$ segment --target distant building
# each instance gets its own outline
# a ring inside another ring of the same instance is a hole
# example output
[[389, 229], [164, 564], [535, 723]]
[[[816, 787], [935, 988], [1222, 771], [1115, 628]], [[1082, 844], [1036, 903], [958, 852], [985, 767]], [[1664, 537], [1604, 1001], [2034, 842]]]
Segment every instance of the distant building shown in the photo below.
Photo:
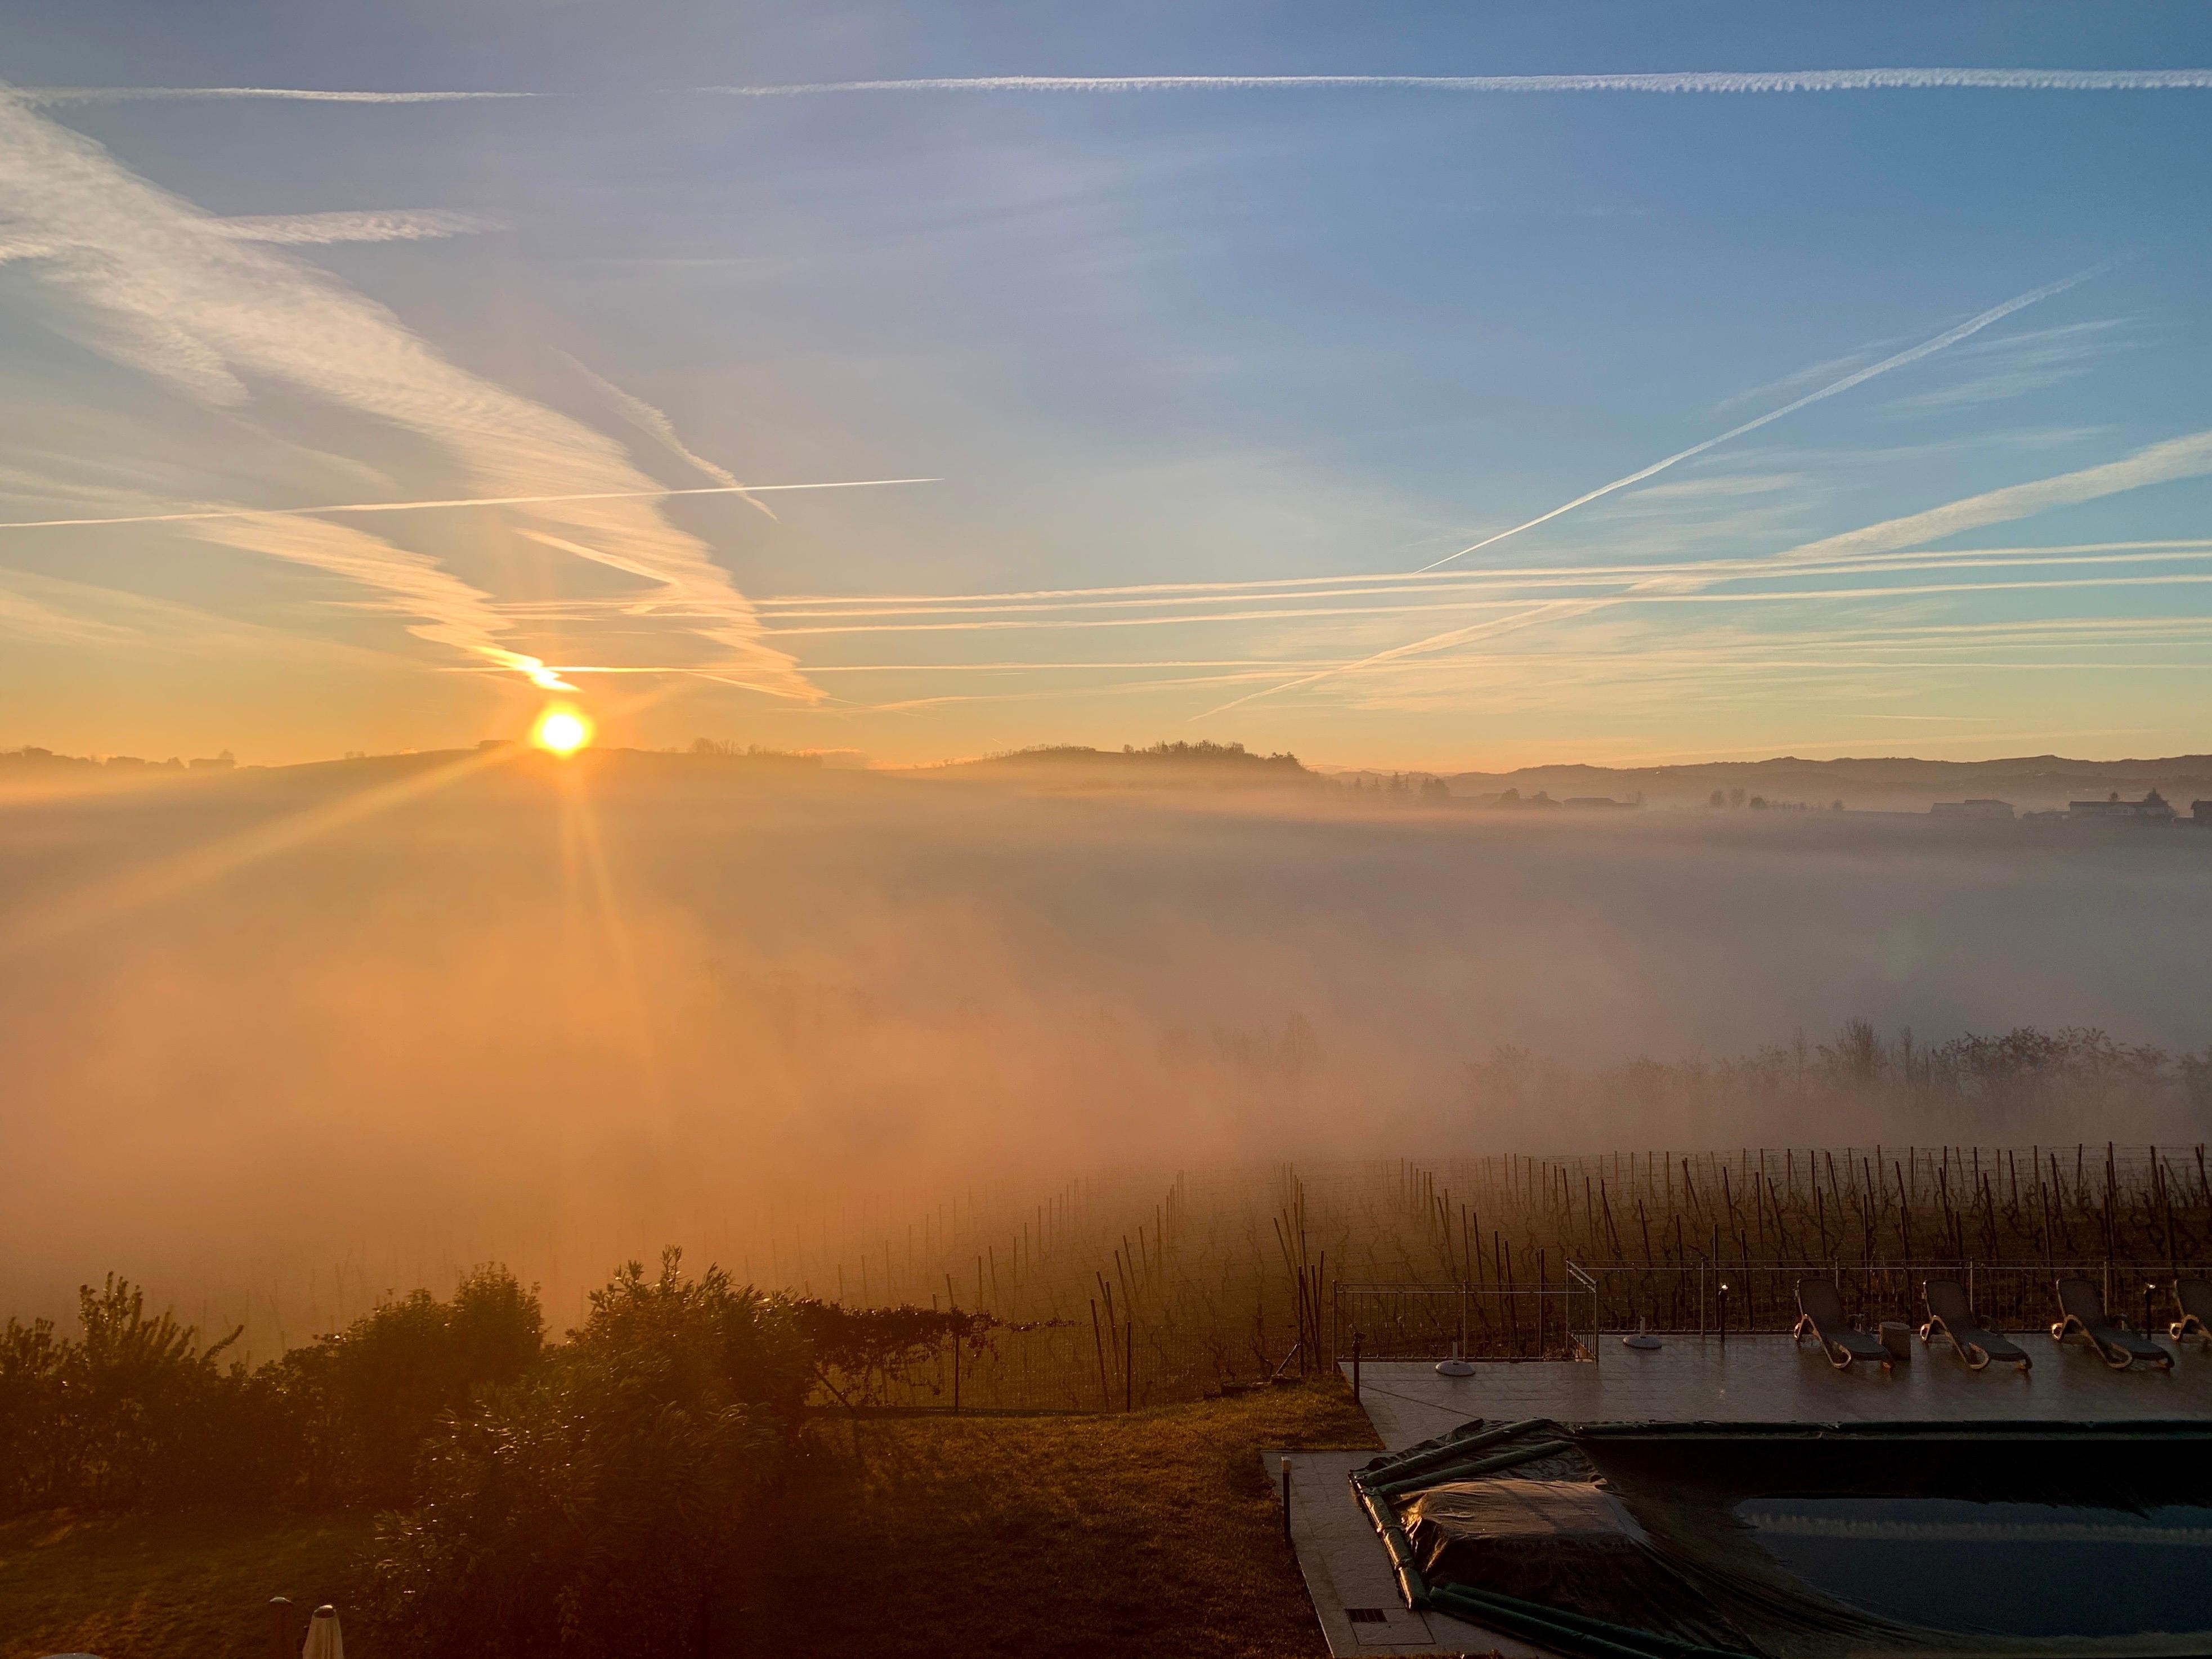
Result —
[[194, 758], [188, 763], [188, 769], [195, 771], [216, 770], [223, 771], [234, 769], [236, 764], [234, 757], [229, 750], [226, 750], [216, 757]]
[[2197, 825], [2212, 828], [2212, 800], [2196, 800], [2191, 804], [2191, 820]]
[[1980, 799], [1955, 803], [1934, 803], [1929, 809], [1931, 815], [1938, 817], [2010, 821], [2014, 818], [2014, 810], [2010, 804], [1997, 799]]
[[2124, 801], [2113, 791], [2106, 800], [2070, 801], [2068, 815], [2072, 821], [2171, 824], [2176, 816], [2171, 805], [2153, 788], [2140, 801]]
[[1585, 810], [1632, 810], [1638, 803], [1618, 801], [1609, 798], [1567, 798], [1562, 804], [1565, 808]]
[[2024, 823], [2063, 823], [2069, 815], [2062, 809], [2054, 809], [2024, 811], [2020, 816], [2020, 820]]

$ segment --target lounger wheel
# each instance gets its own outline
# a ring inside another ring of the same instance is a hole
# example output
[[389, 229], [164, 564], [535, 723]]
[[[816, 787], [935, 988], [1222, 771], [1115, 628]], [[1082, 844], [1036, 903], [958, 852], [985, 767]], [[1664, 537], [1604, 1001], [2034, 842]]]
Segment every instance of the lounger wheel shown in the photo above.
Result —
[[1987, 1368], [1990, 1362], [1990, 1355], [1978, 1345], [1971, 1343], [1964, 1346], [1961, 1351], [1961, 1357], [1969, 1370], [1978, 1372]]
[[2022, 1374], [2027, 1374], [2032, 1370], [2032, 1360], [2024, 1353], [2016, 1363], [2016, 1370]]

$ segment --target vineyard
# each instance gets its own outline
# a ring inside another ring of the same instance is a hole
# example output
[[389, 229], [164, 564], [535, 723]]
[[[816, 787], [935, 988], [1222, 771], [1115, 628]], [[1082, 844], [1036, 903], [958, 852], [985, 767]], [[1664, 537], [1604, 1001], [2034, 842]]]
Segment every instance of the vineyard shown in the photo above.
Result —
[[774, 1266], [812, 1291], [866, 1304], [923, 1301], [990, 1316], [988, 1334], [880, 1388], [877, 1403], [964, 1409], [1118, 1409], [1213, 1393], [1328, 1368], [1358, 1340], [1369, 1354], [1562, 1357], [1577, 1333], [1598, 1328], [1786, 1330], [1796, 1316], [1795, 1282], [1812, 1272], [1834, 1276], [1855, 1315], [1906, 1317], [1929, 1270], [1965, 1276], [1986, 1317], [2017, 1329], [2047, 1323], [2054, 1269], [2100, 1276], [2116, 1310], [2167, 1292], [2153, 1284], [2212, 1259], [2212, 1201], [2204, 1149], [2075, 1146], [1996, 1149], [1967, 1146], [1755, 1150], [1333, 1164], [1076, 1182], [1021, 1214], [975, 1200], [951, 1204], [866, 1249], [797, 1251]]

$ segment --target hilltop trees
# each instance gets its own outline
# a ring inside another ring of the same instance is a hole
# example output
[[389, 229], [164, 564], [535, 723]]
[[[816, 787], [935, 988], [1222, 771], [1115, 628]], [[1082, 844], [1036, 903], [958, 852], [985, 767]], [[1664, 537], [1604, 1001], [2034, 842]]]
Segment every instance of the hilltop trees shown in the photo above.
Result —
[[1507, 1048], [1466, 1068], [1469, 1101], [1493, 1119], [1518, 1119], [1562, 1141], [1587, 1124], [1592, 1134], [1617, 1134], [1626, 1105], [1645, 1139], [1683, 1144], [1739, 1139], [1772, 1129], [1784, 1140], [1814, 1106], [1842, 1133], [1908, 1139], [1988, 1134], [2024, 1141], [2101, 1139], [2112, 1112], [2164, 1109], [2177, 1133], [2202, 1135], [2212, 1121], [2212, 1050], [2175, 1055], [2154, 1046], [2124, 1044], [2099, 1028], [2016, 1028], [1999, 1035], [1966, 1034], [1934, 1045], [1918, 1040], [1908, 1027], [1887, 1041], [1869, 1020], [1854, 1017], [1823, 1044], [1798, 1038], [1744, 1055], [1668, 1063], [1645, 1058], [1604, 1069], [1577, 1071]]

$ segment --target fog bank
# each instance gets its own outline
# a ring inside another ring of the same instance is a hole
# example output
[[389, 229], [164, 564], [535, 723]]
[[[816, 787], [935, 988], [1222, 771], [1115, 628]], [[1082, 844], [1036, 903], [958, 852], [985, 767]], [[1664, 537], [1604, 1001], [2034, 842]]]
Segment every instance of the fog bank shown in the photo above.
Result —
[[[1885, 1038], [2087, 1025], [2179, 1052], [2210, 1042], [2203, 951], [2212, 915], [2212, 836], [2038, 838], [2015, 824], [1938, 828], [1819, 815], [1623, 815], [1599, 822], [1391, 811], [1335, 798], [1036, 793], [1000, 783], [799, 772], [726, 759], [599, 754], [575, 763], [428, 757], [183, 780], [140, 790], [0, 801], [1, 1290], [9, 1308], [53, 1311], [78, 1280], [118, 1267], [212, 1322], [257, 1294], [271, 1331], [489, 1256], [555, 1285], [596, 1281], [614, 1258], [678, 1239], [766, 1278], [771, 1236], [927, 1206], [948, 1192], [1009, 1192], [1086, 1170], [1358, 1157], [1895, 1136], [1897, 1099], [1792, 1123], [1775, 1095], [1499, 1082], [1498, 1048], [1591, 1078], [1636, 1059], [1734, 1055], [1865, 1017]], [[2171, 1091], [2107, 1101], [2094, 1138], [2197, 1139], [2192, 1110]], [[1951, 1121], [1931, 1096], [1921, 1139], [2047, 1135], [2049, 1125]]]

